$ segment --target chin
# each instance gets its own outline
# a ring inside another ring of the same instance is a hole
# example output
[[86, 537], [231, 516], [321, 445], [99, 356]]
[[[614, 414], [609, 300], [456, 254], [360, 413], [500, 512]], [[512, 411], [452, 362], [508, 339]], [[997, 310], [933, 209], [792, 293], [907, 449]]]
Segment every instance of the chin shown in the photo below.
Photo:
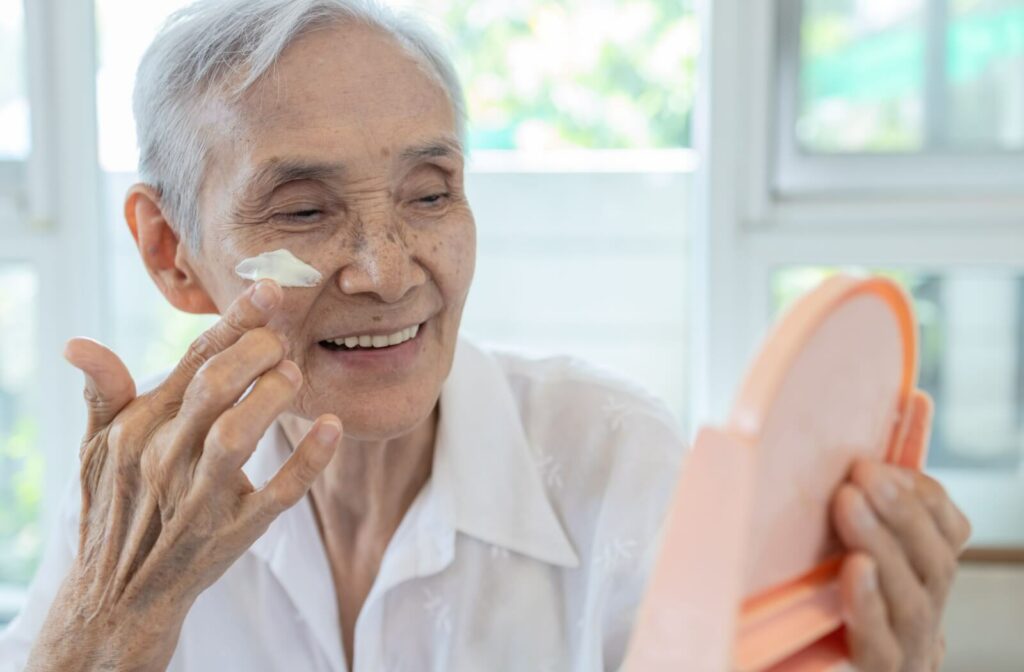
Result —
[[300, 411], [301, 415], [312, 420], [323, 414], [328, 413], [338, 416], [342, 420], [345, 438], [363, 441], [386, 441], [401, 437], [417, 429], [430, 417], [436, 406], [440, 393], [440, 385], [421, 385], [415, 390], [384, 389], [373, 393], [355, 393], [340, 391], [332, 395], [319, 395]]

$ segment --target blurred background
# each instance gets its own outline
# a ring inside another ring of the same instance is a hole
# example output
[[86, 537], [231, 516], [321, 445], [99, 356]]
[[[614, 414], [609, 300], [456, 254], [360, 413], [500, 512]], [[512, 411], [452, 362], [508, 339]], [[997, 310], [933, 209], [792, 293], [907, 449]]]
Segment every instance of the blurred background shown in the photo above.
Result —
[[[479, 259], [463, 329], [482, 341], [524, 351], [571, 353], [637, 381], [665, 400], [688, 429], [723, 417], [747, 361], [773, 318], [793, 299], [836, 270], [865, 269], [894, 277], [913, 293], [921, 322], [921, 384], [935, 399], [938, 412], [928, 465], [971, 515], [976, 531], [948, 612], [949, 670], [1024, 670], [1024, 428], [1024, 0], [565, 0], [425, 0], [413, 3], [447, 39], [468, 93], [470, 120], [469, 194], [479, 226]], [[179, 314], [156, 292], [143, 269], [121, 214], [124, 191], [135, 180], [136, 152], [131, 96], [135, 67], [162, 21], [187, 0], [0, 0], [0, 623], [16, 614], [73, 467], [83, 420], [79, 378], [59, 356], [65, 338], [87, 334], [112, 345], [139, 379], [170, 367], [211, 317]]]

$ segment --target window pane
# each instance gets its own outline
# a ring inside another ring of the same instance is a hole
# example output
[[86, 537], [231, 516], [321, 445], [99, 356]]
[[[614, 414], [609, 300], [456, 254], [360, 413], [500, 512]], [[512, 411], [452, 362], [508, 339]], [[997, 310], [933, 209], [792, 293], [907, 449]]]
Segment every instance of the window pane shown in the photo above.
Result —
[[912, 151], [922, 148], [924, 136], [924, 83], [925, 79], [924, 0], [805, 0], [801, 30], [800, 107], [796, 130], [799, 143], [805, 149], [817, 152], [878, 151]]
[[803, 0], [800, 46], [800, 102], [795, 131], [800, 147], [816, 153], [1012, 150], [1024, 149], [1024, 4], [1019, 0]]
[[951, 2], [953, 19], [949, 28], [947, 50], [949, 142], [958, 148], [1019, 150], [1024, 149], [1024, 2], [1020, 0], [955, 0]]
[[[920, 386], [935, 400], [935, 419], [928, 462], [930, 467], [969, 469], [995, 469], [1011, 473], [1024, 471], [1024, 276], [1006, 272], [966, 271], [935, 272], [882, 271], [899, 282], [913, 294], [920, 327]], [[779, 309], [835, 271], [827, 268], [792, 268], [776, 272], [773, 283], [774, 305]]]
[[[636, 0], [629, 2], [592, 3], [581, 0], [559, 3], [542, 0], [503, 1], [431, 0], [413, 3], [416, 9], [437, 24], [453, 46], [451, 51], [467, 93], [470, 118], [470, 146], [480, 149], [649, 149], [689, 147], [699, 33], [692, 0]], [[101, 163], [109, 171], [135, 170], [137, 158], [130, 100], [134, 69], [161, 21], [172, 11], [189, 3], [184, 0], [137, 2], [133, 0], [96, 0], [100, 63], [98, 81]]]
[[[37, 392], [37, 335], [35, 309], [37, 302], [37, 277], [33, 268], [27, 264], [0, 262], [0, 361], [0, 584], [27, 584], [33, 574], [39, 557], [41, 540], [38, 522], [43, 482], [43, 456], [37, 448], [38, 422], [34, 411]], [[5, 607], [0, 598], [0, 612]]]
[[691, 145], [691, 121], [699, 40], [693, 0], [638, 0], [614, 2], [527, 0], [429, 0], [413, 3], [426, 14], [441, 19], [455, 49], [453, 55], [468, 92], [471, 145], [481, 149], [626, 148], [676, 148]]
[[0, 0], [0, 160], [21, 160], [28, 156], [30, 145], [29, 110], [26, 83], [24, 20], [22, 0]]

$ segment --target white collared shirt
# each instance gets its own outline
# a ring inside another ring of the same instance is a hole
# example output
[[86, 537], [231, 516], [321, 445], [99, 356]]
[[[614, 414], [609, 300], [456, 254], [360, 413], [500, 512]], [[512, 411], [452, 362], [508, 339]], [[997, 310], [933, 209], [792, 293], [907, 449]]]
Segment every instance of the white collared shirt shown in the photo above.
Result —
[[[432, 473], [387, 546], [377, 577], [355, 623], [354, 672], [449, 671], [598, 671], [618, 668], [657, 544], [657, 537], [683, 453], [683, 438], [666, 406], [625, 383], [568, 358], [533, 359], [484, 351], [460, 339], [451, 373], [444, 385]], [[169, 670], [182, 672], [269, 671], [339, 672], [347, 669], [341, 641], [335, 587], [308, 498], [279, 517], [256, 543], [198, 598], [185, 620]], [[25, 609], [0, 636], [0, 672], [20, 670], [77, 546], [78, 494], [73, 488], [62, 528], [55, 533], [32, 585]], [[261, 440], [245, 471], [257, 487], [270, 478], [291, 452], [291, 444], [277, 422]]]

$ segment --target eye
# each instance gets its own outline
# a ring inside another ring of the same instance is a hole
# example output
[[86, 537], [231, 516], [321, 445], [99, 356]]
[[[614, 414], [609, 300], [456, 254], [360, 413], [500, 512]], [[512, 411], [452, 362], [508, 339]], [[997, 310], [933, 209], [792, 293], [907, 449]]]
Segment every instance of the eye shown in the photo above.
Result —
[[323, 213], [323, 211], [318, 209], [305, 209], [287, 213], [282, 213], [277, 216], [296, 222], [312, 222], [317, 220]]
[[440, 192], [417, 199], [416, 203], [420, 203], [429, 206], [438, 204], [449, 197], [449, 192]]

